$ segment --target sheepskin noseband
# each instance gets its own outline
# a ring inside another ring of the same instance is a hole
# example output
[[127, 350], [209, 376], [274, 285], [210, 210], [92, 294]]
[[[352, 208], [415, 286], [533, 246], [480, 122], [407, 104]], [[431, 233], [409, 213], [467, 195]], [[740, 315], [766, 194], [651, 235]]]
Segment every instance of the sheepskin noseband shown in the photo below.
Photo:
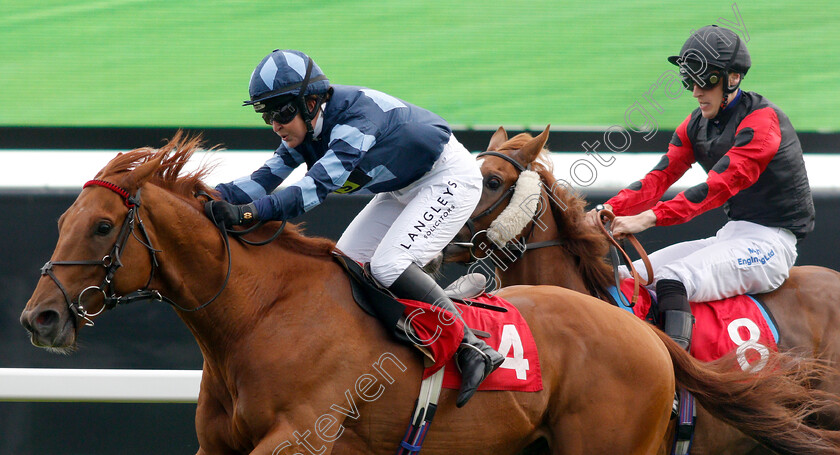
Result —
[[492, 222], [487, 230], [487, 237], [500, 248], [504, 247], [507, 243], [515, 238], [533, 219], [537, 211], [540, 194], [540, 177], [535, 171], [525, 170], [520, 175], [516, 183], [516, 187], [508, 205], [496, 219]]

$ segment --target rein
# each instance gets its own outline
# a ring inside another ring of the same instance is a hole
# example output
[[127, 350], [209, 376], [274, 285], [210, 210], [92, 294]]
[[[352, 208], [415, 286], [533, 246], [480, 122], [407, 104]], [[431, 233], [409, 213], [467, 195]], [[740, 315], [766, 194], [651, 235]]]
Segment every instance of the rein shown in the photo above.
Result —
[[620, 285], [618, 271], [618, 252], [620, 252], [632, 275], [634, 283], [634, 291], [632, 299], [630, 303], [625, 305], [631, 308], [634, 307], [638, 299], [640, 289], [640, 285], [645, 286], [650, 285], [653, 280], [653, 271], [649, 258], [644, 249], [632, 233], [625, 236], [639, 255], [645, 266], [647, 276], [647, 280], [643, 280], [638, 272], [635, 268], [632, 261], [629, 256], [612, 234], [609, 224], [615, 219], [615, 215], [609, 210], [604, 209], [598, 212], [598, 218], [602, 221], [598, 225], [601, 231], [606, 237], [611, 244], [610, 251], [613, 256], [614, 274], [616, 282], [616, 286], [619, 296], [623, 296], [620, 290]]
[[[212, 212], [209, 212], [208, 215], [213, 223], [220, 231], [225, 241], [226, 247], [228, 244], [228, 235], [236, 236], [242, 242], [254, 246], [262, 246], [270, 243], [277, 239], [282, 233], [288, 221], [283, 220], [277, 231], [270, 237], [263, 241], [251, 241], [242, 237], [245, 235], [254, 231], [264, 225], [266, 221], [262, 220], [247, 228], [239, 230], [235, 230], [226, 228], [222, 220], [216, 220]], [[203, 191], [199, 191], [194, 195], [206, 197], [208, 201], [213, 199], [211, 195]], [[228, 257], [230, 256], [228, 245]]]
[[[156, 254], [162, 251], [153, 247], [151, 240], [139, 214], [141, 188], [132, 197], [128, 191], [110, 182], [94, 179], [85, 183], [83, 189], [93, 185], [109, 189], [120, 196], [128, 209], [128, 212], [115, 242], [110, 252], [100, 260], [54, 261], [47, 261], [40, 270], [41, 275], [49, 276], [55, 283], [63, 295], [68, 308], [77, 318], [85, 321], [85, 325], [94, 326], [92, 318], [117, 306], [140, 301], [159, 301], [164, 302], [184, 312], [196, 312], [206, 307], [218, 298], [226, 287], [231, 273], [232, 264], [229, 242], [226, 229], [221, 229], [228, 259], [227, 273], [221, 287], [216, 294], [207, 301], [194, 308], [186, 308], [164, 296], [157, 290], [149, 289], [156, 269], [160, 267]], [[149, 251], [151, 262], [151, 268], [149, 277], [144, 287], [125, 296], [118, 296], [113, 285], [113, 279], [116, 272], [122, 265], [121, 256], [130, 235]], [[71, 298], [66, 288], [54, 273], [53, 268], [58, 265], [65, 266], [90, 265], [105, 267], [105, 277], [98, 286], [92, 285], [85, 288], [80, 292], [75, 301]], [[100, 292], [103, 296], [103, 306], [97, 311], [91, 314], [82, 303], [83, 296], [90, 290]], [[265, 242], [252, 242], [240, 238], [243, 242], [253, 245], [261, 245], [271, 242], [282, 232], [285, 222], [275, 235]], [[246, 230], [234, 231], [237, 236], [253, 231], [258, 225]], [[142, 234], [142, 239], [137, 236], [135, 228]]]

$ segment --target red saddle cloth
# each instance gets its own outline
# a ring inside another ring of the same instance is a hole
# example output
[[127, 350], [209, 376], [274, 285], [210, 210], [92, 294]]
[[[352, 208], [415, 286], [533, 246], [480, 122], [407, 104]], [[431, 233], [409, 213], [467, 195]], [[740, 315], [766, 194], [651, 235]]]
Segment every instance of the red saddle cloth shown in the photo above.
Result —
[[[748, 295], [740, 295], [735, 297], [708, 302], [690, 302], [692, 312], [696, 319], [692, 338], [690, 354], [699, 360], [710, 361], [718, 359], [734, 350], [741, 369], [762, 368], [770, 351], [778, 351], [777, 345], [779, 338], [778, 330], [769, 313], [759, 301]], [[650, 294], [642, 287], [638, 301], [631, 311], [637, 316], [645, 320], [653, 302]], [[629, 303], [633, 293], [633, 279], [625, 279], [620, 286]], [[621, 306], [629, 311], [632, 309]]]
[[[543, 389], [538, 353], [533, 336], [525, 320], [515, 306], [496, 296], [485, 294], [475, 298], [466, 299], [474, 305], [456, 303], [466, 324], [472, 329], [490, 334], [490, 338], [481, 338], [489, 345], [501, 353], [505, 358], [505, 362], [480, 385], [479, 390], [498, 390], [535, 392]], [[443, 387], [451, 389], [460, 389], [461, 375], [457, 368], [453, 357], [462, 339], [463, 327], [460, 321], [449, 319], [446, 313], [426, 303], [411, 300], [399, 299], [407, 308], [405, 312], [406, 317], [415, 331], [419, 341], [430, 349], [435, 360], [435, 364], [424, 371], [424, 379], [446, 365], [443, 382]]]

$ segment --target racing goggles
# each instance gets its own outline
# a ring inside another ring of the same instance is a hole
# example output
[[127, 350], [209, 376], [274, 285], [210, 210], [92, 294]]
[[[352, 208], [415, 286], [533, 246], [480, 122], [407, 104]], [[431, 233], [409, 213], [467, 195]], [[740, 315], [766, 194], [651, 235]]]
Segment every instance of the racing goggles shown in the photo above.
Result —
[[288, 124], [294, 119], [298, 112], [298, 108], [294, 99], [288, 103], [283, 105], [277, 109], [262, 113], [262, 117], [266, 124], [270, 125], [274, 122], [281, 124]]
[[709, 72], [703, 75], [691, 74], [684, 68], [680, 68], [680, 75], [683, 85], [686, 90], [693, 91], [695, 84], [698, 84], [701, 89], [706, 90], [713, 88], [722, 80], [722, 73], [715, 71]]

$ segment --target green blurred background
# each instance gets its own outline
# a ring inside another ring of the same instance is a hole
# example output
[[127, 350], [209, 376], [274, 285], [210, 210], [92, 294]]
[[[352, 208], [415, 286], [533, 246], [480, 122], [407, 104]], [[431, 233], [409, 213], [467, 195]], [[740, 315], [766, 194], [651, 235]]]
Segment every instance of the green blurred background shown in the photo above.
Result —
[[[437, 112], [456, 126], [474, 128], [503, 125], [539, 128], [550, 122], [555, 128], [600, 128], [624, 123], [625, 111], [638, 101], [652, 110], [642, 96], [664, 71], [672, 69], [665, 58], [676, 53], [693, 28], [726, 20], [735, 22], [737, 8], [747, 29], [753, 66], [742, 87], [760, 92], [782, 107], [799, 131], [840, 131], [840, 116], [835, 113], [840, 91], [840, 3], [830, 0], [805, 2], [788, 0], [679, 2], [610, 0], [593, 2], [529, 1], [350, 0], [336, 1], [62, 0], [1, 0], [0, 5], [0, 126], [111, 126], [258, 127], [262, 122], [249, 108], [241, 107], [253, 67], [273, 48], [298, 48], [312, 56], [334, 83], [373, 87]], [[672, 129], [697, 105], [687, 92], [670, 101], [661, 90], [655, 97], [663, 111], [651, 111], [662, 129]]]

